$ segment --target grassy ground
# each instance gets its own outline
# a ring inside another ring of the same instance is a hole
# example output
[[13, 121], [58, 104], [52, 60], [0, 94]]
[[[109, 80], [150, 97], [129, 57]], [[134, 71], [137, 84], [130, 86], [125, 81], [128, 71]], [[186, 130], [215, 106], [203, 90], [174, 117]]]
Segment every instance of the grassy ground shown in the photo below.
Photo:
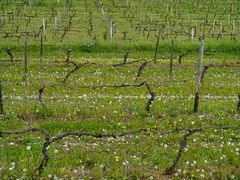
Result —
[[[144, 128], [149, 129], [147, 133], [114, 139], [78, 138], [70, 137], [56, 143], [49, 148], [50, 160], [42, 176], [46, 178], [52, 176], [65, 178], [74, 177], [81, 177], [98, 179], [103, 177], [112, 178], [146, 179], [152, 177], [156, 179], [163, 178], [165, 169], [170, 167], [177, 154], [179, 143], [186, 132], [164, 136], [157, 135], [161, 132], [178, 128], [191, 128], [205, 126], [239, 126], [239, 113], [236, 108], [239, 85], [239, 68], [235, 60], [226, 64], [225, 60], [206, 59], [203, 64], [214, 64], [220, 66], [210, 68], [206, 75], [202, 85], [200, 104], [200, 113], [193, 114], [193, 108], [195, 85], [196, 60], [185, 60], [180, 66], [174, 62], [173, 82], [168, 81], [168, 61], [160, 60], [156, 64], [150, 63], [136, 83], [147, 81], [157, 96], [151, 107], [151, 116], [144, 110], [148, 100], [148, 90], [144, 87], [114, 88], [95, 89], [89, 88], [81, 88], [81, 86], [108, 85], [127, 83], [133, 83], [136, 73], [141, 62], [121, 67], [112, 67], [111, 64], [116, 64], [122, 61], [118, 59], [88, 59], [89, 62], [93, 61], [99, 65], [89, 65], [80, 69], [69, 78], [65, 86], [46, 88], [43, 100], [46, 106], [44, 109], [38, 102], [38, 91], [43, 84], [60, 83], [73, 66], [62, 62], [46, 62], [40, 67], [38, 62], [30, 62], [29, 67], [29, 75], [27, 84], [22, 83], [22, 63], [2, 63], [1, 69], [4, 86], [4, 108], [6, 115], [1, 118], [1, 130], [19, 130], [34, 127], [39, 127], [48, 131], [52, 136], [69, 131], [84, 131], [94, 133], [119, 133]], [[239, 177], [239, 132], [235, 130], [205, 130], [192, 136], [191, 136], [177, 167], [173, 177], [178, 178], [226, 178]], [[29, 177], [41, 160], [41, 146], [43, 139], [38, 135], [26, 134], [28, 135], [8, 136], [4, 135], [1, 139], [1, 177], [6, 178]], [[185, 79], [187, 82], [174, 82]], [[78, 60], [80, 64], [87, 60]], [[229, 66], [235, 64], [235, 68]]]
[[[239, 1], [154, 1], [107, 1], [28, 1], [8, 1], [0, 2], [0, 28], [0, 77], [3, 87], [4, 116], [0, 116], [0, 131], [14, 131], [32, 128], [40, 128], [46, 130], [52, 138], [66, 132], [84, 132], [97, 134], [117, 134], [144, 129], [148, 131], [114, 138], [101, 138], [68, 136], [50, 145], [48, 149], [50, 159], [43, 172], [37, 178], [50, 179], [164, 179], [240, 179], [240, 143], [239, 129], [221, 129], [221, 127], [240, 127], [240, 116], [237, 106], [240, 86], [239, 31]], [[43, 157], [41, 152], [45, 138], [39, 133], [30, 133], [18, 135], [0, 134], [0, 179], [31, 179], [33, 172], [39, 165]], [[197, 61], [199, 54], [199, 39], [204, 33], [203, 25], [205, 21], [205, 48], [203, 65], [209, 66], [202, 83], [200, 98], [199, 113], [193, 113]], [[150, 112], [146, 112], [146, 106], [151, 96], [146, 86], [134, 87], [117, 87], [93, 88], [97, 86], [132, 84], [136, 85], [146, 81], [156, 96], [150, 108]], [[136, 76], [143, 61], [116, 67], [112, 65], [123, 62], [123, 56], [126, 51], [130, 52], [127, 62], [143, 59], [150, 61], [137, 80]], [[23, 81], [24, 65], [24, 35], [28, 31], [28, 69], [27, 82]], [[43, 17], [46, 23], [46, 33], [43, 39], [43, 64], [39, 64], [40, 38], [39, 29], [42, 25]], [[88, 63], [69, 76], [65, 84], [62, 83], [67, 74], [76, 67], [73, 63], [65, 63], [67, 49], [72, 49], [70, 60], [78, 64]], [[173, 80], [169, 82], [169, 60], [170, 42], [173, 37], [174, 44]], [[108, 22], [111, 17], [117, 26], [112, 44], [109, 38], [109, 22], [104, 25], [104, 15]], [[152, 62], [159, 26], [162, 28], [156, 64]], [[180, 145], [184, 144], [182, 154], [171, 175], [166, 175], [166, 170], [171, 167], [179, 152]], [[186, 136], [189, 132], [189, 128], [214, 127]], [[21, 61], [10, 62], [6, 51], [11, 47], [14, 59]], [[44, 106], [39, 102], [39, 90], [46, 85], [42, 99]], [[183, 55], [189, 50], [194, 50], [182, 58], [182, 64], [178, 63], [179, 55]], [[71, 26], [62, 40], [65, 29], [69, 28], [71, 17], [76, 11]], [[56, 33], [54, 36], [54, 17], [57, 21]], [[197, 27], [193, 38], [191, 33], [193, 27]], [[123, 30], [128, 32], [126, 39], [123, 39]], [[162, 135], [161, 133], [170, 131], [175, 132]]]

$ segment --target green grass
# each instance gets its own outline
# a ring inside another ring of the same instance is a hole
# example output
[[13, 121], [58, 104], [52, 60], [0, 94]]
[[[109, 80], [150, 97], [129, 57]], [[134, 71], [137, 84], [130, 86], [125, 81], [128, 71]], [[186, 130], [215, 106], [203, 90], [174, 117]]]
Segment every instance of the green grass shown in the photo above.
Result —
[[[50, 42], [43, 45], [43, 61], [50, 58], [51, 59], [60, 60], [64, 60], [68, 49], [72, 49], [71, 59], [77, 60], [79, 56], [83, 57], [87, 57], [116, 58], [123, 58], [123, 54], [127, 51], [131, 52], [130, 53], [129, 58], [141, 58], [145, 57], [153, 60], [155, 49], [156, 42], [148, 43], [142, 42], [133, 43], [129, 44], [118, 42], [111, 43], [107, 42], [97, 42], [94, 44], [90, 42], [77, 42], [69, 44], [64, 42], [64, 44], [60, 43], [54, 44]], [[213, 58], [213, 57], [218, 58], [224, 59], [225, 58], [230, 59], [239, 60], [239, 54], [240, 44], [232, 41], [206, 41], [205, 44], [206, 57]], [[14, 59], [23, 59], [23, 42], [17, 43], [0, 43], [0, 57], [5, 60], [9, 58], [6, 52], [6, 49], [13, 48], [12, 52], [14, 56]], [[189, 50], [195, 50], [187, 56], [197, 55], [199, 51], [199, 42], [180, 42], [176, 41], [174, 45], [174, 57], [185, 53]], [[40, 47], [39, 43], [33, 42], [28, 43], [28, 57], [32, 59], [39, 59]], [[159, 48], [158, 50], [159, 54], [159, 58], [168, 59], [169, 55], [170, 47], [170, 42], [160, 42]]]
[[[73, 67], [64, 63], [44, 62], [42, 69], [37, 62], [29, 62], [29, 72], [28, 85], [17, 85], [16, 82], [22, 82], [21, 72], [23, 64], [3, 63], [1, 70], [3, 83], [9, 83], [4, 85], [4, 108], [6, 115], [0, 119], [1, 130], [19, 130], [31, 127], [38, 127], [47, 130], [52, 136], [71, 131], [75, 132], [80, 131], [95, 133], [118, 133], [143, 128], [147, 128], [149, 132], [134, 136], [114, 140], [112, 139], [76, 138], [72, 137], [53, 144], [49, 150], [51, 159], [42, 176], [46, 178], [51, 175], [64, 178], [71, 177], [81, 177], [98, 179], [103, 177], [110, 178], [124, 178], [133, 179], [153, 177], [157, 179], [164, 177], [164, 170], [170, 167], [176, 155], [182, 135], [177, 134], [159, 137], [157, 133], [178, 128], [187, 128], [205, 126], [239, 126], [239, 114], [236, 110], [238, 87], [239, 70], [230, 67], [214, 68], [209, 69], [203, 82], [200, 104], [200, 110], [198, 114], [193, 114], [193, 97], [195, 89], [195, 63], [191, 60], [185, 60], [181, 66], [174, 62], [174, 80], [179, 80], [193, 78], [192, 81], [177, 83], [160, 83], [168, 80], [168, 61], [159, 61], [155, 64], [151, 63], [147, 66], [138, 82], [147, 80], [156, 94], [161, 97], [153, 102], [151, 110], [153, 116], [148, 117], [145, 108], [148, 93], [145, 87], [133, 88], [108, 88], [104, 89], [78, 88], [82, 85], [113, 84], [132, 83], [140, 63], [115, 68], [110, 66], [103, 67], [91, 65], [84, 67], [71, 76], [67, 82], [70, 88], [64, 87], [47, 88], [43, 99], [47, 108], [42, 107], [37, 101], [38, 91], [42, 84], [59, 83]], [[187, 148], [179, 162], [174, 178], [198, 178], [202, 176], [206, 178], [229, 178], [233, 176], [238, 177], [240, 173], [238, 169], [239, 160], [239, 133], [235, 131], [213, 131], [208, 130], [194, 135], [189, 139]], [[2, 147], [0, 151], [1, 155], [1, 176], [5, 178], [30, 177], [32, 172], [40, 162], [40, 148], [43, 141], [42, 136], [29, 134], [17, 136], [2, 136], [1, 141]], [[107, 65], [115, 64], [120, 61], [116, 59], [106, 61], [101, 59], [95, 59], [94, 63]], [[204, 64], [224, 64], [224, 60], [205, 60]], [[132, 96], [143, 97], [129, 99], [125, 96]], [[31, 146], [31, 151], [26, 150], [27, 146]], [[16, 164], [12, 170], [12, 162]], [[221, 98], [213, 98], [218, 95]]]
[[[129, 135], [125, 137], [96, 139], [91, 137], [67, 137], [50, 145], [48, 150], [50, 157], [48, 164], [39, 178], [46, 179], [68, 179], [72, 178], [93, 179], [162, 179], [166, 178], [179, 179], [240, 179], [240, 141], [239, 130], [205, 130], [190, 136], [174, 173], [170, 176], [165, 175], [165, 170], [171, 166], [177, 155], [180, 143], [187, 131], [161, 136], [159, 133], [182, 128], [186, 129], [207, 126], [240, 126], [240, 113], [237, 109], [240, 71], [239, 16], [239, 1], [177, 1], [173, 0], [165, 1], [134, 1], [102, 0], [103, 8], [99, 1], [73, 1], [42, 0], [28, 1], [24, 4], [23, 0], [11, 1], [0, 1], [0, 28], [0, 80], [3, 84], [4, 106], [5, 115], [0, 117], [0, 131], [15, 131], [36, 127], [48, 131], [51, 137], [67, 132], [76, 132], [81, 131], [98, 134], [119, 134], [144, 128], [148, 130], [135, 135]], [[40, 164], [42, 156], [41, 151], [44, 139], [38, 132], [19, 135], [0, 135], [0, 179], [31, 179], [33, 171]], [[205, 48], [203, 65], [216, 65], [208, 70], [201, 86], [199, 113], [193, 113], [197, 60], [199, 56], [199, 39], [203, 34], [203, 23], [205, 22]], [[38, 101], [39, 89], [48, 84], [62, 83], [63, 79], [75, 66], [65, 62], [67, 49], [72, 49], [70, 60], [76, 63], [92, 62], [97, 64], [86, 65], [71, 75], [64, 86], [47, 87], [43, 96], [44, 108]], [[149, 62], [139, 79], [134, 79], [143, 61], [118, 67], [111, 66], [122, 62], [124, 53], [130, 51], [128, 62], [141, 59], [153, 60], [159, 27], [163, 27], [158, 50], [157, 63]], [[152, 104], [150, 114], [145, 110], [149, 97], [149, 92], [146, 87], [108, 88], [91, 88], [97, 85], [115, 85], [140, 83], [146, 80], [157, 97]], [[27, 82], [23, 82], [24, 62], [24, 37], [19, 38], [15, 36], [24, 35], [27, 29], [29, 33], [27, 44], [28, 50], [28, 73]], [[43, 40], [43, 64], [39, 64], [40, 39], [38, 32], [44, 17], [46, 24], [46, 36]], [[169, 53], [172, 36], [174, 40], [173, 82], [169, 82]], [[109, 36], [109, 19], [111, 15], [116, 26], [112, 44]], [[6, 48], [13, 48], [14, 59], [23, 60], [14, 63], [8, 62], [9, 57], [6, 52]], [[70, 16], [77, 13], [72, 19], [72, 25], [61, 42], [61, 37], [69, 24]], [[183, 57], [181, 66], [178, 62], [179, 56], [188, 50], [195, 50]], [[189, 34], [190, 26], [197, 26], [193, 40]], [[54, 18], [57, 19], [57, 31], [54, 37]], [[106, 16], [107, 26], [103, 22], [102, 8]], [[90, 32], [90, 15], [92, 11], [92, 32]], [[123, 39], [123, 31], [128, 32], [126, 40]], [[30, 15], [32, 17], [27, 28], [26, 23]], [[223, 37], [219, 37], [222, 23]], [[214, 16], [216, 21], [214, 32], [213, 27]]]

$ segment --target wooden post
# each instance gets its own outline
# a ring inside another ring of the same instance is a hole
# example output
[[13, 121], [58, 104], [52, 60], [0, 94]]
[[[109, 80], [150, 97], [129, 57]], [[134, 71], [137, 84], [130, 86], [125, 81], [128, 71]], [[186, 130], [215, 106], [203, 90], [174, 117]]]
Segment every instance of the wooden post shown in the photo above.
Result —
[[231, 14], [229, 14], [228, 17], [228, 28], [230, 31], [231, 18]]
[[104, 10], [104, 5], [102, 4], [101, 10], [104, 24], [105, 29], [107, 26], [107, 20]]
[[214, 37], [215, 31], [215, 27], [216, 21], [214, 17], [212, 29], [213, 33], [212, 31], [212, 37]]
[[112, 44], [113, 38], [113, 21], [111, 16], [110, 19], [110, 38]]
[[238, 101], [237, 106], [237, 110], [240, 111], [240, 94], [238, 94]]
[[3, 90], [2, 86], [2, 83], [0, 80], [0, 115], [4, 115], [3, 104], [3, 95], [2, 88]]
[[44, 37], [46, 41], [46, 26], [44, 18], [43, 20], [43, 25], [42, 25]]
[[156, 46], [154, 58], [154, 63], [156, 63], [158, 51], [159, 44], [160, 38], [160, 29], [159, 27], [159, 32], [158, 33]]
[[221, 21], [220, 23], [220, 29], [221, 39], [223, 36], [223, 26]]
[[57, 29], [57, 17], [54, 17], [54, 27], [53, 38], [55, 38]]
[[194, 40], [194, 34], [195, 36], [194, 28], [192, 28], [191, 33], [192, 40]]
[[42, 53], [43, 39], [43, 30], [41, 27], [40, 40], [40, 64], [42, 64]]
[[83, 1], [85, 2], [85, 7], [86, 13], [88, 11], [88, 7], [87, 0]]
[[10, 57], [10, 61], [13, 62], [14, 58], [13, 60], [13, 55], [11, 51], [12, 51], [13, 48], [9, 48], [6, 50], [7, 53]]
[[236, 34], [236, 30], [235, 21], [233, 19], [233, 32], [235, 36]]
[[27, 81], [27, 77], [28, 69], [27, 71], [28, 66], [27, 53], [27, 35], [28, 37], [27, 33], [27, 31], [25, 35], [25, 39], [24, 54], [24, 81]]
[[173, 59], [174, 49], [173, 50], [174, 46], [173, 48], [174, 44], [173, 38], [171, 42], [170, 53], [170, 67], [169, 76], [169, 80], [172, 81], [172, 75], [173, 63]]
[[194, 112], [196, 113], [198, 112], [199, 102], [200, 93], [201, 83], [202, 68], [202, 64], [204, 49], [204, 40], [201, 40], [200, 45], [200, 56], [198, 61], [198, 65], [196, 85], [195, 103], [194, 104]]

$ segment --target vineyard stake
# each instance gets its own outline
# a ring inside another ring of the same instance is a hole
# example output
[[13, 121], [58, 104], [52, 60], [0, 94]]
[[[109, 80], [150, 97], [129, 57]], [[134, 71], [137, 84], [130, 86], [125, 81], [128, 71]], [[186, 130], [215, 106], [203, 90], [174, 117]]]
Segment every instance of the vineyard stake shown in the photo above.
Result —
[[239, 92], [238, 97], [237, 110], [240, 111], [240, 94]]
[[194, 39], [194, 34], [195, 36], [194, 28], [192, 28], [191, 33], [192, 42]]
[[42, 19], [43, 23], [42, 28], [43, 26], [43, 32], [45, 40], [46, 40], [46, 28], [45, 19], [44, 18]]
[[0, 80], [0, 115], [4, 115], [3, 104], [3, 93], [2, 90], [3, 92], [2, 88], [3, 90], [2, 83]]
[[174, 48], [173, 50], [174, 46], [173, 48], [174, 44], [174, 40], [172, 39], [171, 43], [170, 52], [170, 63], [169, 76], [169, 80], [172, 81], [172, 74], [173, 64], [173, 60]]
[[56, 31], [57, 27], [57, 17], [54, 17], [54, 26], [53, 39], [56, 35], [56, 33], [57, 29]]
[[112, 44], [113, 38], [113, 21], [111, 16], [110, 19], [110, 38]]
[[41, 28], [40, 39], [40, 64], [42, 64], [42, 55], [43, 47], [42, 49], [43, 43], [43, 28]]
[[197, 113], [198, 112], [199, 102], [200, 93], [201, 83], [202, 66], [203, 55], [204, 51], [204, 40], [201, 40], [200, 45], [200, 56], [198, 61], [198, 65], [196, 85], [196, 92], [195, 96], [194, 109], [194, 113]]
[[159, 32], [158, 33], [156, 46], [154, 58], [154, 63], [156, 63], [157, 56], [158, 52], [159, 43], [160, 39], [160, 29], [159, 27]]
[[27, 69], [28, 65], [27, 50], [27, 36], [28, 38], [27, 31], [25, 35], [25, 39], [24, 54], [24, 81], [28, 80], [27, 79], [27, 73], [28, 73]]

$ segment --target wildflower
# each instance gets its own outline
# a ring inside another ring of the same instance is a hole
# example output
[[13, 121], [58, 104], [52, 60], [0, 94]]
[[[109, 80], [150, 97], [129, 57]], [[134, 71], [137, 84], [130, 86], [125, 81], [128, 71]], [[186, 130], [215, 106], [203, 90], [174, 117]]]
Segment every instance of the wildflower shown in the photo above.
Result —
[[76, 170], [73, 171], [76, 175], [78, 171]]
[[126, 160], [127, 161], [123, 162], [124, 167], [125, 166], [129, 164], [130, 163]]
[[31, 146], [28, 146], [27, 145], [26, 150], [30, 151], [31, 150]]
[[119, 156], [115, 156], [115, 159], [118, 163], [119, 159]]
[[180, 169], [176, 170], [180, 173], [183, 171]]

